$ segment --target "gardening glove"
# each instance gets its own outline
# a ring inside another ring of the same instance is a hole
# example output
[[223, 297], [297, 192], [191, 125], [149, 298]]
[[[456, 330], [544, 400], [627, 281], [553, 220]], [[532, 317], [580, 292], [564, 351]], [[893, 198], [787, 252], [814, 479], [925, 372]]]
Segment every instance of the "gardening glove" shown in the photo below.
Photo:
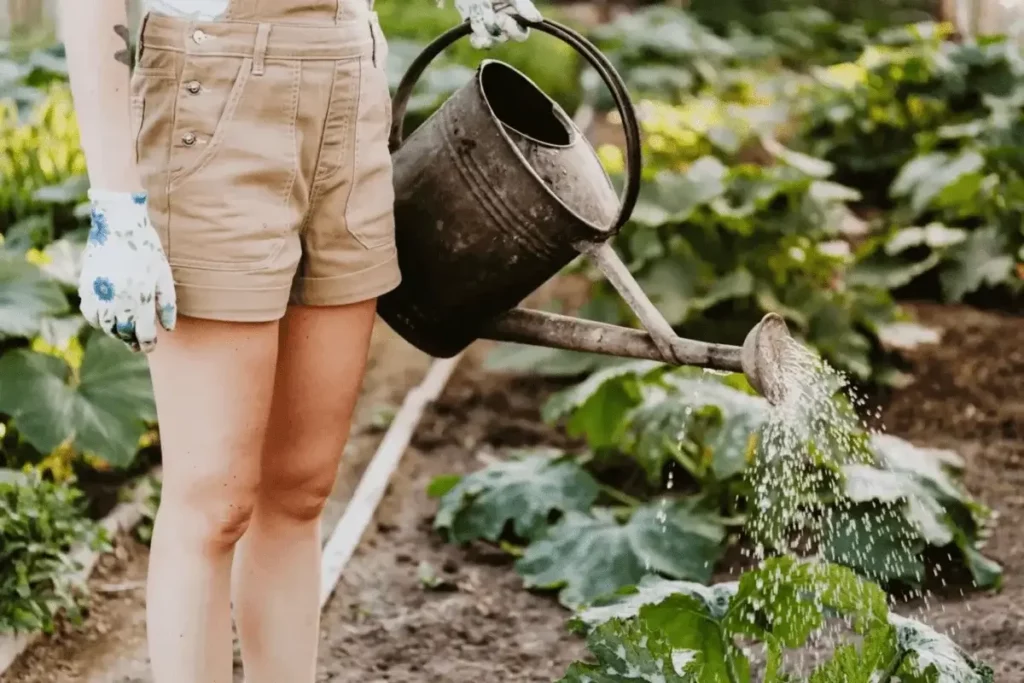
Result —
[[157, 335], [157, 322], [168, 331], [174, 330], [177, 314], [176, 297], [170, 268], [156, 232], [149, 219], [146, 194], [90, 190], [91, 224], [79, 282], [80, 308], [87, 321], [107, 334], [123, 341], [136, 351], [149, 352], [155, 347]]
[[469, 22], [472, 29], [470, 40], [472, 45], [479, 49], [488, 48], [511, 39], [523, 42], [529, 35], [528, 29], [520, 25], [512, 15], [518, 15], [528, 21], [541, 21], [543, 17], [530, 0], [455, 0], [455, 6], [462, 19]]

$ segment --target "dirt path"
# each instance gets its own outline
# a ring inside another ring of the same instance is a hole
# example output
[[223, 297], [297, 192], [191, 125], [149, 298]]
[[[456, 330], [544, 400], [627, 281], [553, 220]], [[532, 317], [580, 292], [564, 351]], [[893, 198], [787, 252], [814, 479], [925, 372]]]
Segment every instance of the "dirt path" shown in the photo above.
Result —
[[965, 600], [944, 600], [934, 604], [923, 618], [951, 635], [957, 642], [994, 667], [998, 683], [1016, 683], [1024, 680], [1024, 460], [1024, 317], [994, 314], [965, 307], [916, 306], [920, 321], [943, 330], [943, 344], [922, 348], [912, 357], [916, 383], [893, 396], [882, 415], [888, 431], [922, 445], [946, 448], [959, 452], [966, 460], [965, 483], [970, 492], [1001, 514], [985, 549], [986, 554], [1003, 564], [1005, 580], [1001, 593], [973, 593]]
[[[148, 548], [127, 538], [121, 540], [115, 554], [104, 556], [90, 582], [94, 595], [86, 627], [79, 631], [70, 631], [42, 640], [34, 646], [0, 679], [0, 683], [150, 683], [145, 638], [143, 583], [148, 565]], [[401, 340], [382, 322], [374, 331], [367, 373], [354, 422], [353, 433], [341, 463], [337, 483], [324, 514], [325, 535], [334, 527], [383, 435], [388, 413], [397, 409], [407, 391], [420, 382], [431, 360]]]
[[[378, 513], [376, 530], [363, 541], [325, 612], [321, 657], [321, 680], [336, 683], [380, 683], [384, 681], [466, 683], [497, 681], [504, 683], [549, 683], [562, 675], [569, 662], [582, 654], [582, 644], [565, 630], [567, 612], [553, 600], [524, 591], [507, 555], [480, 545], [462, 549], [442, 544], [430, 529], [436, 503], [426, 496], [425, 488], [435, 475], [469, 472], [482, 466], [475, 454], [495, 448], [549, 443], [551, 434], [538, 421], [538, 387], [532, 382], [494, 378], [475, 369], [474, 355], [463, 362], [443, 396], [426, 417]], [[451, 587], [442, 591], [424, 589], [418, 571], [421, 562], [427, 562]]]

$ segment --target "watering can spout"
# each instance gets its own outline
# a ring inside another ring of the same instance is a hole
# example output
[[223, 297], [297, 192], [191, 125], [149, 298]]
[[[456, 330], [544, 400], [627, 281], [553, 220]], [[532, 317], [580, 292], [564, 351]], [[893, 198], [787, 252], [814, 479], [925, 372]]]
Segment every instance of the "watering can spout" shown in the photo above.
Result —
[[766, 315], [748, 334], [743, 346], [738, 346], [697, 341], [675, 336], [658, 340], [651, 334], [642, 330], [516, 307], [492, 322], [481, 334], [487, 339], [623, 357], [661, 361], [676, 365], [686, 365], [715, 370], [744, 373], [751, 385], [773, 405], [781, 403], [785, 396], [781, 358], [785, 341], [790, 336], [783, 318], [773, 313]]

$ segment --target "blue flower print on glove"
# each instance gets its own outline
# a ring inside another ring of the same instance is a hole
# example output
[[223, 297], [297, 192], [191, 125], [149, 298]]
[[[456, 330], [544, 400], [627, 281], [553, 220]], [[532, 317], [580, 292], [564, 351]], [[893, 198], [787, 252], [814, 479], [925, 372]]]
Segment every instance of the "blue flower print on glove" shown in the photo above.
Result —
[[173, 330], [177, 316], [176, 296], [171, 271], [155, 230], [148, 216], [147, 196], [143, 193], [130, 193], [90, 190], [91, 222], [79, 283], [80, 308], [87, 321], [107, 334], [123, 341], [133, 349], [149, 352], [156, 346], [158, 324], [168, 331]]

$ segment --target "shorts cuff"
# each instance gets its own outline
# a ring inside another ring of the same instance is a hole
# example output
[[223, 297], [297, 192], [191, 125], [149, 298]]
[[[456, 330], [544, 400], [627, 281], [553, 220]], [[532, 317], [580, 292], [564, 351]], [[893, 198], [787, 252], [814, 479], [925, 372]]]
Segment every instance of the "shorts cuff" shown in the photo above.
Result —
[[296, 280], [291, 299], [292, 304], [312, 306], [336, 306], [352, 304], [377, 298], [396, 288], [401, 281], [401, 276], [396, 253], [388, 260], [360, 271], [340, 276], [321, 278], [300, 277]]
[[175, 287], [179, 314], [189, 317], [229, 322], [273, 322], [281, 319], [286, 312], [290, 288], [256, 288], [236, 289], [220, 287], [211, 287], [188, 284], [175, 283]]

